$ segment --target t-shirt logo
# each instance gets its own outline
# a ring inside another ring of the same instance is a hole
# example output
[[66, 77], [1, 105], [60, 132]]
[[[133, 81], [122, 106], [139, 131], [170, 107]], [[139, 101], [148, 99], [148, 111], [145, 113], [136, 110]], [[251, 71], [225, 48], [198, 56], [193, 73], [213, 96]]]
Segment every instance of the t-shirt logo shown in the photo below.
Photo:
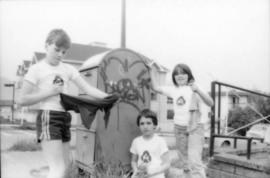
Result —
[[186, 102], [186, 101], [183, 96], [181, 96], [177, 99], [176, 104], [181, 106], [185, 104]]
[[141, 157], [141, 160], [145, 163], [149, 163], [151, 160], [151, 156], [147, 150], [145, 151], [144, 151]]
[[63, 85], [64, 83], [64, 81], [60, 76], [56, 75], [53, 81], [53, 84], [58, 84]]

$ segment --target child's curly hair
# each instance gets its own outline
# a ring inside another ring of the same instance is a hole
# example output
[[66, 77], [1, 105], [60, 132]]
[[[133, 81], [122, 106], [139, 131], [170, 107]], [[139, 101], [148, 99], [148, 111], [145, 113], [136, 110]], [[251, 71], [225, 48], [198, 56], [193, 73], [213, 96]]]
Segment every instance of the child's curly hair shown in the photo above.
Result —
[[157, 126], [158, 124], [157, 116], [155, 112], [154, 112], [149, 109], [143, 109], [140, 113], [137, 118], [137, 126], [141, 125], [140, 124], [140, 119], [143, 117], [147, 118], [151, 118], [154, 125]]

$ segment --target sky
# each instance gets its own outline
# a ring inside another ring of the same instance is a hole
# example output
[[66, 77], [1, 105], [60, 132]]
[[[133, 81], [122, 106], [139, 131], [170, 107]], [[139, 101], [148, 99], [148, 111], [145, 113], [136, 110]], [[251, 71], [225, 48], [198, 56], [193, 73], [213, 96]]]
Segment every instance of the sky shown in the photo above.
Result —
[[[270, 0], [149, 0], [126, 0], [126, 47], [142, 54], [156, 61], [171, 70], [176, 63], [187, 63], [191, 68], [197, 81], [209, 88], [211, 81], [216, 80], [246, 88], [259, 90], [270, 93]], [[103, 42], [112, 48], [119, 48], [121, 40], [121, 0], [1, 0], [0, 5], [0, 77], [12, 81], [16, 80], [16, 70], [23, 60], [30, 60], [35, 51], [44, 52], [44, 41], [49, 31], [54, 28], [62, 28], [68, 33], [74, 43], [87, 44], [94, 42]], [[9, 89], [3, 87], [1, 82], [1, 98], [5, 97]]]

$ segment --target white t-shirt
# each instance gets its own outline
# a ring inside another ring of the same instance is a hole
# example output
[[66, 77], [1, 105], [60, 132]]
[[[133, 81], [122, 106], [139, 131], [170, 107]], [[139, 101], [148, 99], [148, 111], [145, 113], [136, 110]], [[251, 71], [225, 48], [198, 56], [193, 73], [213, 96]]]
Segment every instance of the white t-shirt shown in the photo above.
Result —
[[[63, 93], [69, 94], [68, 93], [68, 84], [70, 80], [73, 80], [80, 75], [76, 68], [68, 64], [62, 63], [60, 62], [57, 66], [53, 66], [49, 64], [44, 60], [43, 60], [38, 63], [30, 67], [27, 73], [23, 79], [33, 84], [37, 87], [37, 90], [46, 90], [50, 89], [53, 85], [54, 82], [63, 82]], [[47, 110], [65, 111], [64, 110], [64, 109], [60, 103], [60, 99], [59, 95], [57, 96], [50, 97], [44, 100], [39, 103], [38, 109]]]
[[[146, 163], [148, 168], [148, 173], [150, 174], [157, 170], [157, 169], [161, 164], [162, 162], [161, 157], [164, 153], [168, 151], [168, 148], [165, 140], [161, 137], [155, 134], [154, 135], [151, 139], [145, 139], [141, 136], [135, 138], [132, 143], [131, 145], [130, 152], [133, 154], [138, 155], [138, 165], [141, 165], [142, 163]], [[150, 178], [165, 178], [164, 173], [162, 173], [152, 177]]]
[[179, 87], [171, 86], [163, 86], [165, 87], [161, 87], [162, 92], [173, 99], [174, 117], [174, 123], [177, 125], [184, 126], [188, 126], [189, 121], [190, 117], [190, 111], [192, 111], [196, 110], [200, 111], [200, 100], [198, 95], [194, 93], [190, 87], [191, 86], [183, 86]]

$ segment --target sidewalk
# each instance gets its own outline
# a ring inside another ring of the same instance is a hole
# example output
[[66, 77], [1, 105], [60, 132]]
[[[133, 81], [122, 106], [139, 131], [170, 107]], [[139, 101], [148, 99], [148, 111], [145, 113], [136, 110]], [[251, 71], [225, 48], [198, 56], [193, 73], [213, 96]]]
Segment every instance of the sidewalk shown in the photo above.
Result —
[[36, 151], [32, 152], [28, 151], [9, 151], [7, 150], [15, 144], [21, 141], [30, 141], [35, 142], [35, 138], [36, 136], [35, 131], [31, 130], [21, 130], [15, 129], [19, 126], [18, 125], [10, 124], [11, 125], [4, 124], [0, 125], [1, 131], [0, 133], [1, 137], [1, 177], [4, 178], [44, 178], [42, 177], [35, 177], [31, 176], [30, 172], [35, 169], [39, 169], [47, 166], [41, 151]]
[[[1, 177], [4, 178], [46, 178], [48, 171], [48, 167], [46, 162], [43, 157], [42, 151], [9, 151], [8, 149], [16, 143], [23, 140], [35, 142], [36, 136], [35, 131], [29, 130], [19, 130], [13, 125], [7, 126], [0, 125], [1, 130], [0, 134], [1, 138]], [[72, 139], [71, 144], [74, 148], [76, 141], [76, 136], [74, 130], [72, 133]], [[73, 152], [73, 158], [75, 153]]]
[[[41, 151], [38, 151], [34, 152], [2, 152], [1, 155], [1, 166], [2, 164], [1, 171], [1, 177], [4, 178], [46, 178], [43, 176], [32, 176], [31, 172], [35, 171], [33, 170], [38, 170], [38, 171], [47, 167], [47, 164], [43, 158]], [[45, 173], [48, 171], [42, 171]]]

